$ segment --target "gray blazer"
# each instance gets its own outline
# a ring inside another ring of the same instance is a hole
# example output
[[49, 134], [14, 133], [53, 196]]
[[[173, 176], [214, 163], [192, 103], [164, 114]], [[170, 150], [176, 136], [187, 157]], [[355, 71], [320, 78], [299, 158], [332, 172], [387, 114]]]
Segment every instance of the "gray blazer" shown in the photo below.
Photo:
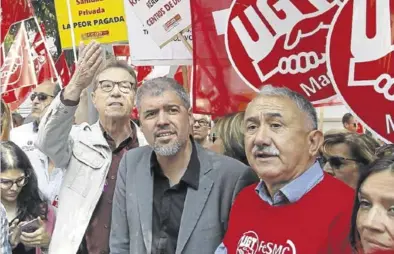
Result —
[[[189, 254], [209, 254], [214, 252], [221, 242], [227, 229], [230, 209], [235, 198], [241, 189], [257, 181], [257, 177], [251, 169], [240, 162], [228, 157], [220, 155], [205, 149], [196, 144], [197, 154], [200, 164], [200, 179], [198, 190], [188, 188], [183, 211], [177, 245], [176, 254], [184, 253]], [[153, 192], [153, 178], [150, 168], [150, 159], [152, 152], [151, 147], [145, 146], [127, 152], [120, 163], [113, 203], [112, 222], [110, 241], [110, 254], [150, 254], [152, 242], [152, 214]]]

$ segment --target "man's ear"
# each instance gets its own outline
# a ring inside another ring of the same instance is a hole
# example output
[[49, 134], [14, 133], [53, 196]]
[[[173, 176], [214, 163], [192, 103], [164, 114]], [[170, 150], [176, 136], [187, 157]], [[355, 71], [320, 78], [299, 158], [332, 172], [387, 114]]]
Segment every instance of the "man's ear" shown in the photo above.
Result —
[[92, 101], [95, 106], [96, 103], [96, 99], [95, 92], [94, 90], [91, 94]]
[[188, 111], [189, 119], [189, 125], [192, 127], [194, 124], [194, 118], [193, 113], [191, 107]]
[[309, 152], [311, 156], [315, 156], [319, 154], [320, 149], [323, 143], [324, 139], [323, 133], [319, 130], [314, 130], [310, 132], [308, 136]]

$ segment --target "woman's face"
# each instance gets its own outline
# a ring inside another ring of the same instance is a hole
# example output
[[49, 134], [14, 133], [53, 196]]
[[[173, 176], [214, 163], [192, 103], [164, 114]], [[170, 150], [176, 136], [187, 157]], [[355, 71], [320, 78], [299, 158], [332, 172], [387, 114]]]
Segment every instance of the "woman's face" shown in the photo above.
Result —
[[362, 246], [365, 253], [373, 253], [379, 250], [394, 250], [394, 172], [390, 170], [386, 170], [370, 175], [363, 183], [358, 194], [360, 205], [357, 215], [357, 219], [356, 223], [358, 232], [359, 232]]
[[4, 201], [9, 202], [15, 202], [24, 185], [26, 185], [26, 184], [28, 180], [25, 175], [24, 171], [23, 171], [19, 169], [10, 169], [0, 173], [0, 181], [1, 195], [1, 199], [4, 203]]
[[[336, 144], [332, 146], [327, 148], [325, 153], [323, 155], [327, 161], [324, 167], [324, 170], [338, 179], [344, 182], [351, 187], [355, 189], [359, 178], [359, 169], [357, 163], [351, 155], [349, 146], [343, 143], [341, 144]], [[336, 162], [331, 164], [330, 161]]]

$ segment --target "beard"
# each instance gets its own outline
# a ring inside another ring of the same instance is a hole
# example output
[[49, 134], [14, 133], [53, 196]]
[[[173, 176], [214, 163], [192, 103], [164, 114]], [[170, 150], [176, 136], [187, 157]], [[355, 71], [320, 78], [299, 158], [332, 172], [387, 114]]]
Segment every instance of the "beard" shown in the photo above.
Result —
[[166, 157], [175, 155], [180, 151], [182, 147], [186, 142], [186, 139], [185, 141], [181, 141], [178, 139], [176, 139], [176, 140], [168, 144], [160, 144], [157, 142], [154, 143], [153, 147], [152, 147], [155, 152], [156, 153], [161, 156], [166, 156]]

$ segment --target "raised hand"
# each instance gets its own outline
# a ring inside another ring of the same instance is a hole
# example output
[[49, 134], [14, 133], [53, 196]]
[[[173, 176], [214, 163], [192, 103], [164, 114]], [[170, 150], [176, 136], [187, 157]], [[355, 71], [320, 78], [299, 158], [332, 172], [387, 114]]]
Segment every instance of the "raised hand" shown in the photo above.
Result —
[[89, 86], [92, 82], [97, 72], [104, 60], [103, 51], [100, 44], [96, 41], [92, 41], [86, 47], [81, 43], [79, 50], [80, 56], [77, 63], [77, 67], [73, 76], [69, 84], [66, 88], [64, 94], [64, 98], [69, 100], [78, 101], [83, 90]]
[[80, 57], [79, 57], [76, 70], [71, 81], [72, 84], [81, 89], [81, 91], [90, 85], [93, 79], [103, 60], [103, 57], [101, 45], [95, 41], [91, 41], [85, 48], [82, 43], [80, 47]]

